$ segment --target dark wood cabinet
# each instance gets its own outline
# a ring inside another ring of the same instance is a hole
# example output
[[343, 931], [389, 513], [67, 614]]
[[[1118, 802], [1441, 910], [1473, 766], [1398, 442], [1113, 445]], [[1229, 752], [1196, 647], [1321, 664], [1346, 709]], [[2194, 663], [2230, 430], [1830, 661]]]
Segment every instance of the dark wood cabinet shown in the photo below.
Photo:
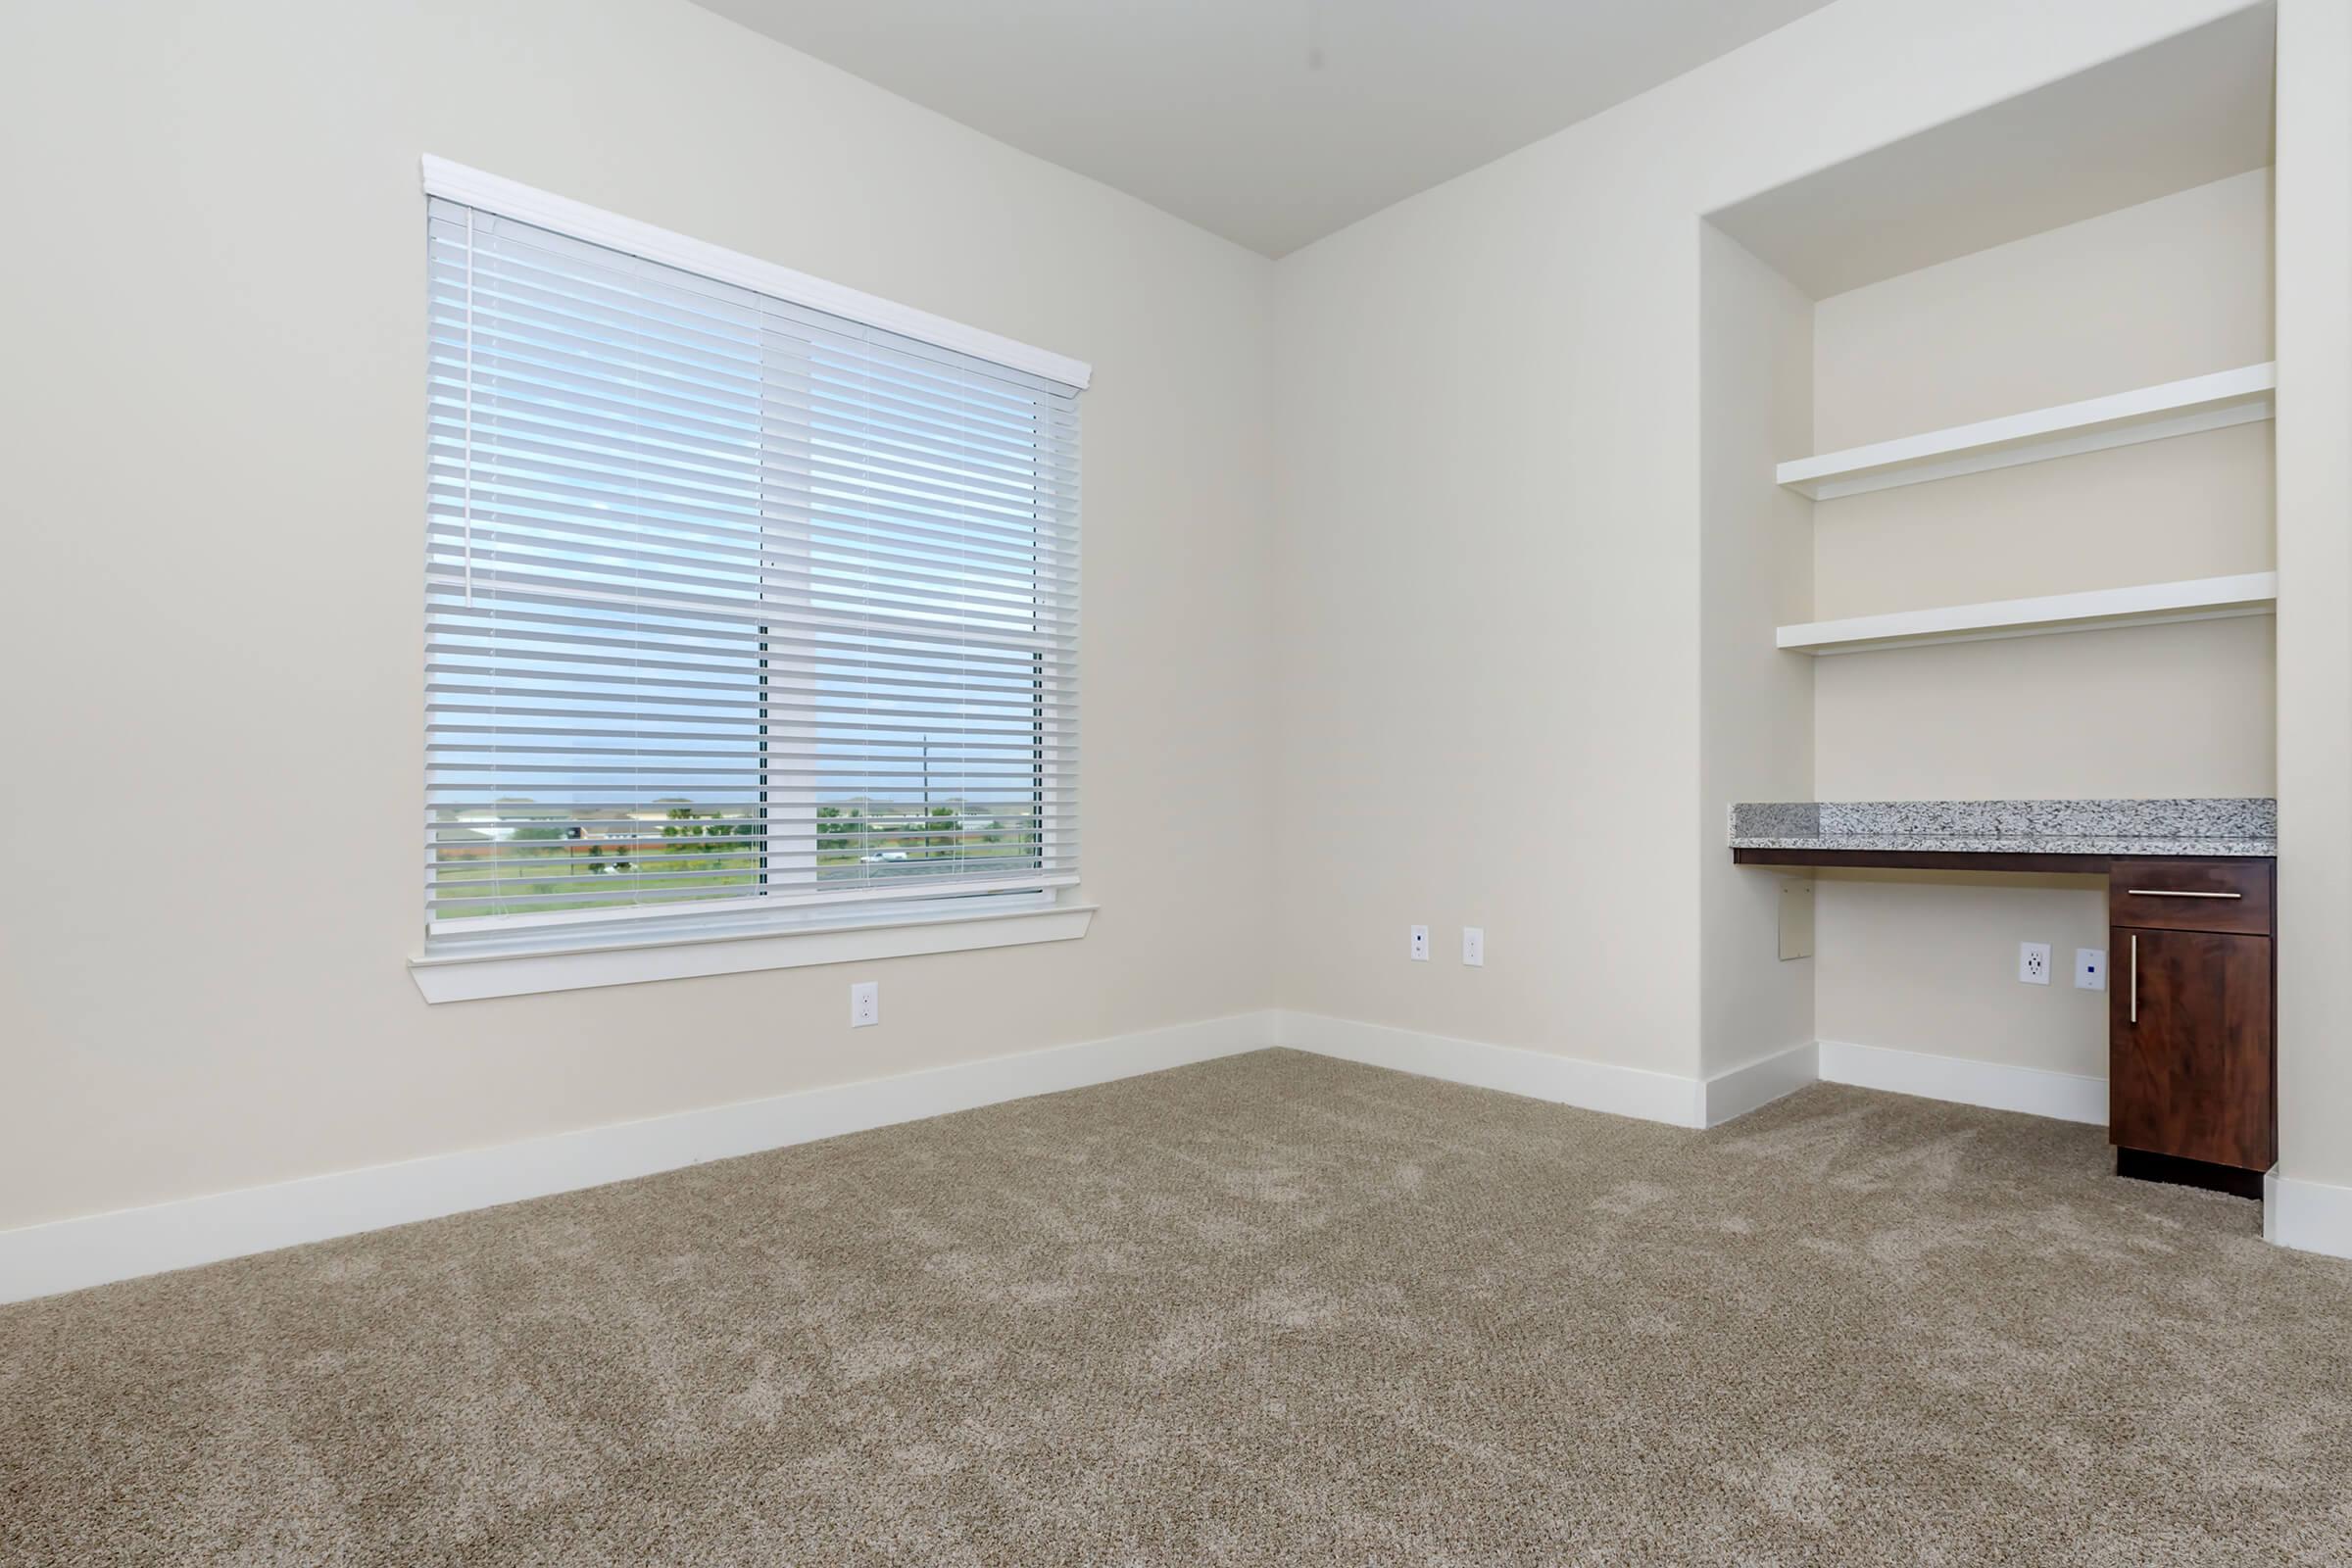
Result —
[[2269, 937], [2178, 930], [2116, 928], [2111, 937], [2115, 977], [2110, 1005], [2110, 1140], [2119, 1147], [2248, 1170], [2265, 1170], [2275, 1159], [2272, 1108], [2272, 962]]
[[2274, 861], [2119, 861], [2111, 874], [2110, 1134], [2123, 1172], [2253, 1192], [2276, 1157], [2273, 883]]

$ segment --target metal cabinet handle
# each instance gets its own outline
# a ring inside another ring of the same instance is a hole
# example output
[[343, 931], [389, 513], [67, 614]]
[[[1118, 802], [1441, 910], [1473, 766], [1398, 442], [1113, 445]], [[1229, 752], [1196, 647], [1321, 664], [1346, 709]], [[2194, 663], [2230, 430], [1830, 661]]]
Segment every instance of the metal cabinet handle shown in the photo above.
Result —
[[2132, 888], [2127, 890], [2128, 895], [2132, 896], [2236, 900], [2242, 898], [2242, 894], [2235, 892], [2201, 892]]
[[2130, 991], [2129, 995], [2130, 1020], [2135, 1026], [2137, 1011], [2137, 937], [2134, 933], [2130, 939]]

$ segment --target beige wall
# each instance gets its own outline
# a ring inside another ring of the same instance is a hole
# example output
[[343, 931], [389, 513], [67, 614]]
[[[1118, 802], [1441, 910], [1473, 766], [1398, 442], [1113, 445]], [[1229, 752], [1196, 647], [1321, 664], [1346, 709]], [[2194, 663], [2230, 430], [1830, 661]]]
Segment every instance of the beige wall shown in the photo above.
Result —
[[[2263, 361], [2271, 357], [2271, 175], [2261, 170], [1947, 262], [1818, 303], [1813, 415], [1823, 450]], [[1814, 660], [1818, 788], [1830, 800], [2272, 794], [2274, 783], [2273, 622], [2247, 618]], [[1816, 614], [1831, 616], [2267, 569], [2273, 565], [2271, 425], [2259, 423], [1816, 504], [1814, 537]], [[2107, 947], [2103, 884], [2089, 878], [1824, 876], [1817, 890], [1816, 1017], [1822, 1038], [2105, 1076], [2105, 998], [2071, 987], [2074, 950]], [[2054, 983], [2032, 987], [2016, 980], [2017, 944], [2028, 940], [2053, 945]]]
[[[1639, 232], [1678, 231], [1624, 138], [1641, 132], [1605, 116], [1612, 155], [1564, 163], [1524, 153], [1394, 209], [1281, 263], [1282, 769], [1280, 779], [1281, 978], [1289, 1004], [1322, 1013], [1684, 1073], [1695, 1065], [1697, 995], [1687, 944], [1697, 914], [1690, 832], [1696, 795], [1695, 255], [1689, 243], [1641, 257], [1590, 243], [1570, 213], [1606, 213]], [[1460, 925], [1487, 929], [1486, 967], [1458, 964]], [[1434, 926], [1434, 962], [1404, 958], [1408, 926]]]
[[[1817, 302], [1815, 438], [1826, 451], [2191, 375], [2269, 358], [2272, 315], [2270, 172], [2257, 170], [1967, 255]], [[1949, 483], [1915, 488], [1923, 495], [1950, 489]]]
[[[2107, 1076], [2107, 996], [2071, 985], [2077, 949], [2108, 949], [2105, 879], [2092, 877], [1824, 871], [1817, 884], [1816, 1019], [1821, 1038], [2102, 1078]], [[2049, 943], [2053, 977], [2046, 987], [2017, 980], [2017, 946], [2022, 941]]]
[[2277, 285], [2280, 393], [2278, 422], [2279, 602], [2279, 1062], [2281, 1173], [2289, 1178], [2352, 1186], [2352, 990], [2343, 982], [2352, 912], [2352, 8], [2337, 0], [2281, 0], [2278, 72]]
[[[0, 910], [0, 1228], [1162, 1025], [1271, 1004], [1271, 825], [1258, 804], [1272, 773], [1271, 264], [1080, 177], [1028, 158], [675, 0], [89, 5], [37, 0], [0, 8], [0, 184], [11, 219], [0, 282], [11, 307], [6, 376], [9, 679], [0, 689], [11, 890]], [[418, 943], [424, 261], [417, 157], [427, 151], [1094, 363], [1086, 418], [1086, 891], [1102, 911], [1079, 943], [426, 1007], [402, 967]], [[844, 991], [853, 974], [883, 981], [884, 1024], [851, 1035]]]
[[1813, 304], [1800, 290], [1711, 223], [1700, 225], [1700, 784], [1697, 801], [1700, 845], [1701, 1072], [1709, 1075], [1815, 1040], [1813, 965], [1780, 957], [1779, 910], [1783, 886], [1805, 887], [1805, 872], [1779, 874], [1740, 867], [1702, 847], [1724, 834], [1726, 802], [1813, 800], [1813, 694], [1810, 662], [1772, 651], [1776, 626], [1812, 618], [1811, 503], [1773, 481], [1775, 465], [1790, 454], [1812, 450]]
[[[1700, 456], [1700, 215], [2238, 8], [2231, 0], [1845, 0], [1601, 116], [1423, 194], [1287, 258], [1279, 265], [1283, 722], [1280, 898], [1286, 1002], [1386, 1024], [1688, 1074], [1738, 1056], [1735, 1046], [1702, 1046], [1702, 993], [1717, 961], [1751, 965], [1755, 911], [1702, 948], [1706, 889], [1723, 850], [1722, 801], [1704, 795], [1700, 757], [1740, 754], [1738, 708], [1703, 701]], [[1473, 971], [1449, 961], [1452, 925], [1473, 919], [1489, 928], [1489, 966]], [[1439, 926], [1438, 962], [1406, 962], [1403, 930], [1420, 919]]]

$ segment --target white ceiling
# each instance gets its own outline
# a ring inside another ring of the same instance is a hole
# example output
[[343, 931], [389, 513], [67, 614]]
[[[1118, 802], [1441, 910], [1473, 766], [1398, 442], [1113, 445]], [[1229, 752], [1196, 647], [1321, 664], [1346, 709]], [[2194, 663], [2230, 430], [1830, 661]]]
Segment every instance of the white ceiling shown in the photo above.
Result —
[[1099, 179], [1269, 256], [1280, 256], [1397, 201], [1632, 97], [1825, 5], [1828, 0], [698, 0], [710, 9], [1021, 149]]
[[2265, 166], [2272, 163], [2276, 11], [2268, 4], [2240, 12], [1758, 195], [1711, 216], [1718, 225], [1817, 299], [1887, 277]]

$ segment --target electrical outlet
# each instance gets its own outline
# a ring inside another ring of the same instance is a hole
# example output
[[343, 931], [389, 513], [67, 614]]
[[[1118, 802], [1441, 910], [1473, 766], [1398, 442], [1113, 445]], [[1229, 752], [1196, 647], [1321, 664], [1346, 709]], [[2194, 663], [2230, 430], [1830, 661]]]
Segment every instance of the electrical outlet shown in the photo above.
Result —
[[2088, 991], [2101, 992], [2107, 990], [2107, 955], [2106, 950], [2080, 948], [2075, 952], [2075, 987]]
[[1425, 925], [1415, 925], [1410, 928], [1409, 957], [1416, 961], [1427, 961], [1430, 956], [1430, 943], [1429, 928]]
[[850, 1022], [852, 1027], [865, 1027], [879, 1024], [878, 982], [854, 983], [850, 989]]
[[1461, 963], [1468, 966], [1484, 966], [1484, 928], [1472, 927], [1463, 927]]
[[2024, 983], [2047, 985], [2050, 979], [2051, 947], [2046, 943], [2020, 943], [2017, 978]]

